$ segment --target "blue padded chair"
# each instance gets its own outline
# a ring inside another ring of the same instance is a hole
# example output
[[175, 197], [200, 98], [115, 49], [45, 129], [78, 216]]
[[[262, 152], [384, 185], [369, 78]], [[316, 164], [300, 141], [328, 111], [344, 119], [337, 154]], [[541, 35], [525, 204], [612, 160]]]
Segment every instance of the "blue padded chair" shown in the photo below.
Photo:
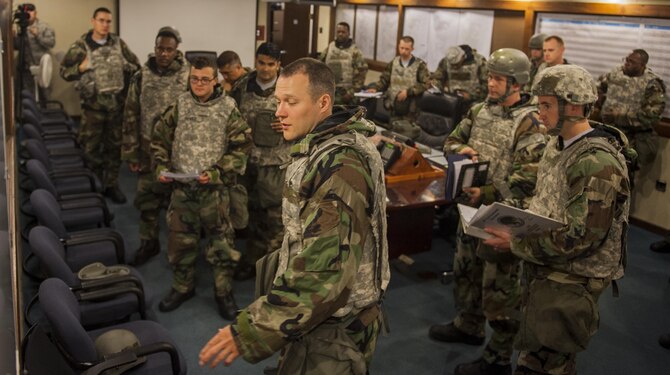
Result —
[[119, 232], [111, 228], [99, 228], [77, 231], [72, 231], [68, 229], [63, 220], [60, 208], [51, 194], [45, 190], [37, 189], [31, 195], [30, 199], [39, 224], [45, 226], [54, 232], [67, 249], [68, 264], [74, 269], [79, 269], [95, 261], [99, 261], [106, 265], [127, 264], [124, 238]]
[[[124, 319], [135, 313], [139, 313], [141, 319], [146, 319], [146, 299], [144, 291], [142, 275], [135, 269], [127, 265], [131, 274], [123, 276], [112, 276], [95, 280], [81, 281], [77, 273], [81, 270], [75, 265], [71, 265], [68, 260], [68, 249], [59, 240], [58, 236], [51, 230], [43, 226], [37, 226], [30, 231], [29, 240], [32, 251], [40, 261], [42, 270], [48, 278], [56, 277], [66, 283], [78, 298], [81, 311], [81, 321], [84, 326], [98, 325]], [[97, 261], [93, 252], [90, 256], [91, 262]], [[26, 310], [26, 320], [30, 322], [28, 314], [29, 306]]]
[[37, 126], [29, 123], [25, 123], [21, 125], [24, 134], [27, 139], [35, 139], [44, 144], [48, 151], [62, 149], [71, 150], [79, 147], [76, 141], [76, 137], [71, 134], [50, 134], [42, 132]]
[[[52, 278], [46, 280], [40, 285], [39, 292], [41, 305], [51, 328], [51, 338], [72, 367], [87, 374], [100, 373], [107, 368], [113, 368], [123, 364], [133, 362], [139, 357], [145, 357], [146, 361], [124, 373], [131, 374], [186, 374], [186, 365], [183, 356], [165, 328], [156, 322], [139, 320], [88, 331], [81, 324], [81, 311], [80, 306], [76, 298], [65, 283], [59, 279]], [[128, 348], [115, 354], [100, 355], [95, 346], [95, 340], [102, 335], [113, 330], [130, 330], [137, 338], [138, 346]]]
[[22, 143], [32, 158], [40, 160], [46, 166], [50, 166], [56, 170], [78, 170], [85, 169], [85, 165], [83, 153], [80, 149], [64, 149], [48, 150], [44, 144], [35, 139], [27, 139]]
[[[112, 215], [109, 211], [105, 198], [100, 194], [87, 189], [83, 191], [77, 191], [78, 185], [68, 185], [67, 180], [59, 179], [52, 179], [43, 164], [34, 158], [25, 163], [28, 174], [33, 182], [35, 189], [43, 189], [49, 192], [56, 200], [60, 205], [66, 226], [73, 225], [91, 225], [96, 226], [100, 224], [105, 226], [109, 226], [112, 219]], [[74, 222], [77, 218], [81, 219], [78, 223]], [[34, 216], [34, 212], [30, 215]]]

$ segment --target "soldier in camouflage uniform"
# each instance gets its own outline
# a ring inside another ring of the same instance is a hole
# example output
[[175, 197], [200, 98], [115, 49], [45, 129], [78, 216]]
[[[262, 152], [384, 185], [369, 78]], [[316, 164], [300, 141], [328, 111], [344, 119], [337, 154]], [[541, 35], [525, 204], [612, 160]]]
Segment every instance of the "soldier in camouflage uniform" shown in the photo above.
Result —
[[531, 62], [530, 77], [529, 81], [524, 87], [524, 92], [530, 92], [532, 84], [537, 73], [539, 67], [543, 61], [543, 43], [547, 35], [543, 33], [537, 33], [532, 36], [529, 40], [528, 47], [530, 51], [530, 55], [529, 57]]
[[[205, 251], [206, 261], [211, 264], [215, 280], [215, 295], [220, 314], [226, 319], [233, 319], [237, 308], [233, 295], [231, 281], [234, 267], [240, 256], [239, 252], [234, 249], [234, 232], [230, 219], [230, 187], [236, 183], [237, 176], [244, 173], [251, 140], [250, 130], [231, 98], [226, 96], [216, 79], [216, 70], [213, 62], [201, 56], [193, 60], [189, 78], [190, 90], [179, 95], [175, 103], [168, 108], [155, 125], [151, 145], [154, 161], [156, 177], [161, 183], [172, 184], [173, 190], [167, 215], [169, 231], [168, 258], [173, 270], [173, 281], [171, 291], [159, 304], [159, 309], [164, 312], [174, 310], [195, 294], [194, 275], [200, 239], [203, 231], [208, 241]], [[174, 179], [163, 174], [168, 171], [198, 177], [181, 177]]]
[[429, 80], [430, 74], [426, 64], [423, 60], [412, 55], [414, 40], [411, 36], [404, 36], [399, 40], [398, 49], [399, 54], [387, 65], [378, 82], [374, 83], [367, 91], [370, 92], [385, 91], [384, 107], [390, 111], [391, 116], [388, 127], [392, 130], [414, 139], [420, 134], [420, 128], [414, 121], [418, 116], [417, 100], [429, 86]]
[[91, 21], [94, 28], [72, 44], [61, 62], [60, 74], [67, 81], [77, 81], [75, 87], [79, 90], [81, 101], [82, 115], [78, 138], [83, 150], [88, 165], [101, 179], [105, 188], [105, 194], [117, 203], [124, 203], [126, 198], [118, 187], [118, 177], [121, 160], [122, 119], [125, 96], [130, 78], [138, 69], [140, 64], [137, 58], [129, 49], [125, 42], [109, 30], [112, 20], [111, 12], [106, 8], [97, 8]]
[[328, 65], [334, 73], [336, 81], [335, 105], [354, 105], [357, 101], [354, 94], [363, 87], [368, 69], [368, 66], [359, 48], [355, 45], [350, 37], [350, 27], [348, 23], [344, 22], [339, 22], [336, 28], [336, 37], [320, 55], [320, 59]]
[[135, 198], [134, 205], [140, 212], [139, 230], [141, 245], [135, 255], [133, 265], [140, 265], [160, 252], [159, 235], [159, 212], [169, 203], [170, 186], [157, 182], [151, 165], [151, 155], [150, 144], [154, 125], [169, 105], [173, 103], [177, 96], [188, 89], [188, 79], [190, 68], [178, 46], [181, 41], [178, 31], [170, 27], [163, 27], [159, 31], [155, 40], [155, 48], [145, 64], [132, 78], [129, 88], [124, 111], [122, 152], [121, 159], [128, 162], [130, 170], [138, 174], [137, 192]]
[[431, 79], [437, 87], [451, 94], [462, 96], [465, 102], [470, 103], [480, 102], [486, 98], [487, 94], [487, 86], [488, 72], [486, 66], [486, 58], [473, 49], [468, 45], [462, 45], [449, 48], [445, 57], [439, 62], [437, 70], [432, 74]]
[[[23, 71], [23, 88], [28, 88], [35, 96], [35, 84], [34, 77], [30, 72], [28, 67], [38, 65], [43, 55], [49, 54], [51, 49], [56, 45], [54, 28], [37, 18], [37, 13], [35, 5], [30, 3], [25, 3], [20, 5], [29, 16], [27, 31], [27, 45], [24, 46], [24, 55], [25, 63]], [[40, 101], [47, 101], [47, 90], [39, 86]], [[19, 46], [18, 40], [15, 39], [14, 45]]]
[[533, 85], [538, 74], [543, 70], [549, 67], [564, 64], [569, 64], [569, 62], [563, 57], [565, 52], [565, 45], [563, 40], [560, 36], [552, 35], [545, 38], [542, 44], [543, 52], [543, 62], [536, 68], [534, 81], [531, 81]]
[[[494, 52], [487, 63], [489, 73], [487, 101], [475, 105], [445, 141], [444, 153], [468, 155], [474, 160], [490, 162], [486, 185], [466, 189], [471, 205], [488, 204], [498, 201], [520, 208], [526, 208], [536, 183], [537, 166], [545, 147], [544, 128], [538, 118], [537, 107], [531, 104], [531, 96], [520, 91], [529, 78], [530, 63], [524, 52], [514, 49], [504, 48]], [[431, 326], [429, 333], [431, 338], [441, 341], [479, 345], [484, 342], [486, 320], [493, 330], [493, 334], [481, 358], [474, 362], [462, 364], [456, 367], [455, 374], [509, 374], [511, 370], [511, 358], [513, 351], [513, 340], [519, 326], [520, 288], [520, 261], [513, 256], [497, 253], [477, 239], [464, 234], [460, 224], [457, 235], [457, 247], [454, 260], [455, 300], [459, 311], [452, 323]]]
[[611, 282], [623, 276], [630, 196], [630, 188], [624, 152], [632, 159], [636, 153], [628, 147], [625, 135], [615, 128], [586, 120], [597, 97], [596, 85], [590, 74], [583, 68], [573, 65], [561, 65], [545, 69], [539, 76], [532, 92], [539, 98], [540, 117], [553, 134], [560, 134], [551, 138], [539, 166], [537, 187], [529, 207], [531, 211], [566, 223], [563, 228], [540, 235], [512, 238], [506, 231], [487, 229], [495, 237], [484, 242], [502, 253], [510, 252], [524, 261], [525, 281], [521, 325], [514, 347], [520, 351], [515, 374], [575, 374], [576, 355], [587, 348], [590, 338], [596, 333], [599, 323], [598, 298]]
[[281, 125], [274, 115], [276, 108], [276, 101], [274, 97], [275, 85], [279, 74], [281, 51], [280, 47], [273, 43], [263, 43], [257, 48], [256, 55], [255, 70], [239, 80], [232, 93], [242, 114], [252, 130], [253, 145], [246, 171], [242, 181], [249, 193], [249, 218], [246, 248], [234, 275], [236, 280], [249, 279], [255, 275], [255, 265], [257, 260], [266, 254], [280, 247], [283, 235], [283, 226], [281, 220], [281, 190], [285, 177], [285, 168], [280, 167], [289, 162], [289, 144], [283, 139]]
[[240, 58], [236, 52], [228, 50], [221, 53], [217, 59], [217, 67], [224, 80], [222, 86], [227, 94], [230, 93], [238, 82], [252, 70], [247, 67], [243, 67]]
[[631, 145], [638, 152], [638, 166], [643, 167], [648, 166], [654, 162], [658, 149], [658, 136], [654, 128], [660, 120], [665, 109], [666, 101], [666, 87], [662, 79], [647, 67], [649, 56], [646, 51], [637, 48], [626, 57], [623, 65], [600, 77], [598, 83], [600, 99], [597, 106], [603, 122], [614, 125], [625, 133]]
[[332, 114], [332, 99], [335, 89], [333, 74], [324, 63], [311, 59], [300, 59], [284, 68], [277, 83], [276, 94], [278, 101], [277, 117], [282, 121], [285, 139], [297, 141], [291, 148], [292, 162], [288, 168], [283, 203], [283, 218], [286, 229], [276, 272], [272, 271], [273, 283], [268, 292], [240, 312], [233, 324], [221, 329], [200, 352], [200, 364], [214, 366], [223, 360], [228, 365], [241, 354], [245, 360], [255, 363], [282, 349], [278, 374], [366, 374], [374, 351], [382, 320], [379, 303], [390, 278], [386, 237], [385, 204], [386, 198], [381, 158], [375, 147], [366, 137], [375, 133], [375, 126], [363, 118], [364, 110], [359, 108]]

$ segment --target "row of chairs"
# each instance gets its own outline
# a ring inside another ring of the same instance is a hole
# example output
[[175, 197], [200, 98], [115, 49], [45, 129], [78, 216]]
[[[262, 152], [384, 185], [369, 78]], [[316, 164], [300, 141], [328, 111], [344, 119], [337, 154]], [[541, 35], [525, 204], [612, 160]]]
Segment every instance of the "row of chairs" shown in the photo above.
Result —
[[113, 217], [101, 192], [100, 180], [88, 169], [76, 141], [76, 123], [56, 104], [41, 108], [27, 91], [22, 96], [20, 135], [23, 178], [20, 185], [26, 196], [21, 203], [22, 214], [30, 219], [25, 221], [23, 255], [25, 273], [40, 282], [38, 291], [25, 307], [25, 321], [30, 327], [23, 343], [23, 369], [32, 374], [101, 374], [105, 373], [160, 374], [186, 374], [186, 364], [183, 356], [167, 330], [158, 323], [148, 319], [153, 315], [147, 305], [143, 279], [139, 271], [127, 265], [128, 257], [123, 236], [111, 227]]

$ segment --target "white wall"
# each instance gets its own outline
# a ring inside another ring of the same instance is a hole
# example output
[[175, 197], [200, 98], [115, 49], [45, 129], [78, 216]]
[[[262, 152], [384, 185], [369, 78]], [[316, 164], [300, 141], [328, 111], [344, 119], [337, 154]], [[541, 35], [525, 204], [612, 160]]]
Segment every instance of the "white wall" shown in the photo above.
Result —
[[183, 41], [179, 48], [183, 51], [194, 50], [214, 51], [218, 54], [225, 50], [235, 50], [243, 62], [253, 61], [255, 49], [256, 1], [248, 0], [193, 0], [189, 1], [175, 0], [120, 0], [120, 21], [119, 34], [143, 63], [153, 49], [157, 32], [162, 26], [171, 26], [179, 30]]

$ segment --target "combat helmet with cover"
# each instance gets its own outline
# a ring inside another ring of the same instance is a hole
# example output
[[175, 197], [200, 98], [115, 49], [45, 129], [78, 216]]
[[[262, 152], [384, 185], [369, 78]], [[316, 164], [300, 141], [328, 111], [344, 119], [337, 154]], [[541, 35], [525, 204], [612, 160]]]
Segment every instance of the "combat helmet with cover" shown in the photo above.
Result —
[[529, 40], [528, 47], [531, 49], [538, 49], [542, 50], [544, 41], [548, 36], [547, 34], [541, 33], [535, 33]]
[[[498, 103], [502, 102], [512, 94], [511, 89], [513, 84], [525, 85], [529, 80], [531, 64], [527, 56], [522, 51], [511, 48], [502, 48], [493, 52], [486, 63], [489, 73], [502, 75], [508, 77], [507, 81], [505, 94], [493, 101]], [[513, 80], [509, 80], [510, 76]]]
[[[551, 130], [552, 134], [560, 131], [565, 120], [573, 122], [583, 120], [588, 118], [598, 97], [596, 84], [591, 74], [583, 68], [579, 66], [570, 64], [561, 64], [543, 70], [538, 75], [532, 89], [532, 94], [536, 96], [555, 96], [558, 100], [559, 120], [556, 128]], [[584, 105], [584, 111], [583, 116], [565, 116], [565, 104]]]

